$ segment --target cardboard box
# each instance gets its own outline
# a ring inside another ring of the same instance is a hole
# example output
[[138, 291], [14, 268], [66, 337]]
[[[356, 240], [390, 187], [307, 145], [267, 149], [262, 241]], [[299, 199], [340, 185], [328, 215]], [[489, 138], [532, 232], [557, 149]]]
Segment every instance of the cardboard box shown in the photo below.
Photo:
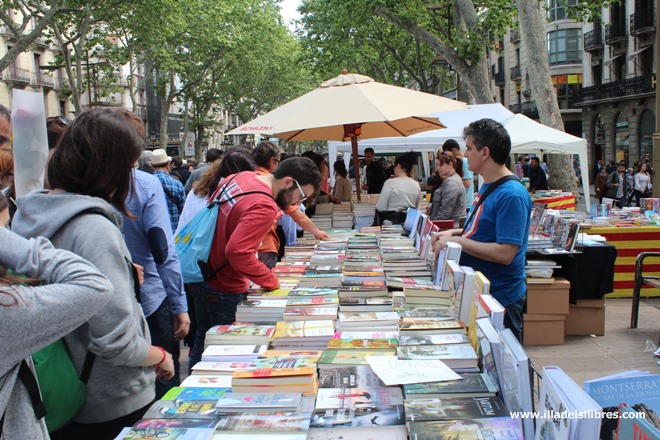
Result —
[[564, 328], [566, 315], [530, 314], [523, 314], [524, 323], [523, 336], [523, 345], [527, 346], [534, 345], [560, 345], [564, 343]]
[[605, 332], [605, 304], [603, 299], [599, 300], [578, 300], [576, 305], [570, 304], [569, 312], [565, 324], [565, 329], [566, 335], [597, 335], [602, 336]]
[[556, 315], [567, 315], [569, 312], [569, 300], [570, 282], [563, 278], [557, 278], [553, 284], [528, 284], [527, 289], [527, 294], [526, 313], [531, 314]]

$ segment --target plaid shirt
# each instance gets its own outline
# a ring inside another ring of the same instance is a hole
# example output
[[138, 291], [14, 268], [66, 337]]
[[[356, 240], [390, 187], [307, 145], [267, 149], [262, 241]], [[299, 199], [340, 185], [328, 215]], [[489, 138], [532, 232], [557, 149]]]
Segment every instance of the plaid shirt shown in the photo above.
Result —
[[160, 170], [156, 170], [154, 174], [160, 182], [164, 191], [173, 234], [177, 229], [179, 218], [184, 206], [185, 198], [185, 193], [184, 188], [181, 182], [171, 177], [164, 171]]

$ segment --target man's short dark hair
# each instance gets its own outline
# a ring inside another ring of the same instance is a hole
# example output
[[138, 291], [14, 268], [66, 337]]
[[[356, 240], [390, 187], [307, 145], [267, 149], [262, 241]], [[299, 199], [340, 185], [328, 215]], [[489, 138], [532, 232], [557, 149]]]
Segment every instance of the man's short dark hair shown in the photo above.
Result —
[[473, 122], [464, 128], [463, 135], [464, 140], [471, 136], [475, 148], [480, 152], [486, 145], [489, 149], [490, 155], [497, 164], [504, 165], [511, 152], [511, 140], [509, 134], [501, 123], [488, 118], [484, 118]]
[[258, 167], [262, 167], [268, 169], [270, 168], [270, 160], [273, 158], [279, 158], [280, 151], [279, 147], [272, 142], [268, 141], [261, 141], [255, 148], [252, 153], [253, 158]]
[[206, 154], [205, 159], [207, 163], [211, 163], [217, 160], [221, 157], [222, 157], [223, 153], [222, 151], [216, 148], [212, 148], [208, 150]]
[[540, 159], [537, 157], [534, 157], [530, 158], [530, 161], [535, 161], [536, 163], [540, 163]]
[[314, 187], [316, 193], [317, 191], [318, 193], [321, 177], [319, 170], [315, 163], [311, 159], [304, 157], [292, 157], [281, 162], [277, 168], [272, 174], [277, 179], [281, 179], [285, 177], [291, 177], [297, 181], [302, 186], [310, 184]]
[[368, 148], [365, 148], [364, 152], [365, 156], [367, 153], [375, 154], [374, 149], [370, 147], [366, 147]]
[[184, 166], [183, 165], [183, 159], [179, 156], [174, 156], [171, 161], [174, 165], [176, 168]]
[[460, 149], [460, 147], [457, 141], [453, 139], [447, 139], [442, 146], [442, 151], [447, 151], [451, 152], [455, 149]]

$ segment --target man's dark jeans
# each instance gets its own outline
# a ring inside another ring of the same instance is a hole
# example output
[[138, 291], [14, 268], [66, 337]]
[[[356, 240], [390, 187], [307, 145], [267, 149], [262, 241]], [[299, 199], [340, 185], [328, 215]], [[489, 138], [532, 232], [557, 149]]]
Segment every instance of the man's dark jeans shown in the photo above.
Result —
[[180, 384], [180, 376], [179, 372], [180, 368], [179, 362], [180, 350], [179, 343], [174, 340], [174, 320], [167, 297], [156, 311], [146, 318], [151, 336], [152, 345], [159, 346], [172, 355], [175, 369], [175, 375], [170, 380], [156, 379], [156, 399], [160, 399], [168, 390]]
[[523, 332], [523, 319], [522, 312], [525, 302], [526, 296], [521, 299], [517, 301], [506, 306], [505, 307], [506, 310], [504, 318], [504, 326], [510, 329], [518, 341], [522, 344]]
[[247, 293], [235, 294], [227, 294], [216, 291], [205, 283], [190, 283], [189, 287], [195, 303], [196, 316], [197, 322], [197, 331], [194, 345], [190, 355], [189, 364], [191, 369], [200, 360], [204, 350], [205, 334], [212, 327], [216, 325], [225, 325], [235, 323], [237, 304], [241, 301], [247, 299]]

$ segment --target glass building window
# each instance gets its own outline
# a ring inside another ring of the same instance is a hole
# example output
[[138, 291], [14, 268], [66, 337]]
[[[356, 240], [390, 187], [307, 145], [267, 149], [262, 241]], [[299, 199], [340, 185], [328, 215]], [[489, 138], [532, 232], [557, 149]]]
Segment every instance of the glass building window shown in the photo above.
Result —
[[548, 21], [551, 22], [569, 19], [569, 10], [577, 5], [577, 0], [547, 0], [546, 5]]
[[581, 29], [564, 29], [548, 32], [547, 37], [549, 61], [550, 65], [567, 64], [577, 64], [581, 63], [582, 48]]

